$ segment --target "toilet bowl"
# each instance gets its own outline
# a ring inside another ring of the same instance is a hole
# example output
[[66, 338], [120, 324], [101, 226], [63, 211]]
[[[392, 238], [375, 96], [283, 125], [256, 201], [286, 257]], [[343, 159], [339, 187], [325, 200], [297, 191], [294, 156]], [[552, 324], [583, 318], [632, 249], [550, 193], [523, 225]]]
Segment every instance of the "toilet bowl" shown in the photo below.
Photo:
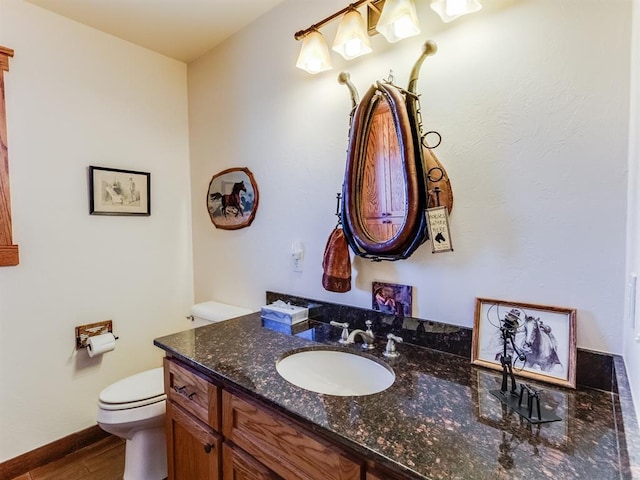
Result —
[[[104, 389], [99, 396], [97, 418], [98, 425], [107, 432], [126, 440], [125, 457], [125, 468], [123, 480], [160, 480], [167, 477], [165, 421], [166, 397], [164, 393], [163, 368], [159, 367], [139, 373], [118, 381]], [[206, 302], [192, 306], [191, 310], [192, 328], [233, 318], [251, 313], [248, 309], [215, 302]]]
[[164, 419], [166, 405], [163, 387], [163, 369], [160, 367], [133, 375], [117, 382], [104, 389], [99, 396], [97, 418], [98, 425], [104, 430], [126, 440], [124, 480], [158, 480], [167, 477]]

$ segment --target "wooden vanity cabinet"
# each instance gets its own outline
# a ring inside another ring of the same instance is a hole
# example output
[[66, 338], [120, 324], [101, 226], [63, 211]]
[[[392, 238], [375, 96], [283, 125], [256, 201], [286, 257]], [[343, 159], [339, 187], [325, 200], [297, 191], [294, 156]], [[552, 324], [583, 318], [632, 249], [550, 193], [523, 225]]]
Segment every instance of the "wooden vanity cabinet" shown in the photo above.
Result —
[[164, 362], [167, 403], [166, 423], [167, 431], [168, 480], [353, 480], [398, 480], [402, 478], [383, 474], [376, 464], [355, 456], [284, 415], [243, 394], [228, 391], [208, 380], [201, 374], [171, 358], [165, 358]]

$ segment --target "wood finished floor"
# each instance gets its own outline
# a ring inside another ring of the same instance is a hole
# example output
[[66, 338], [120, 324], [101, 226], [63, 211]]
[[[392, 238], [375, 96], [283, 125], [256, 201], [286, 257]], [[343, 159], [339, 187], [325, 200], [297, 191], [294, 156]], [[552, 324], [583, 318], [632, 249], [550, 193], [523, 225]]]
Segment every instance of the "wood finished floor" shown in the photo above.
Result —
[[29, 472], [10, 480], [122, 480], [124, 470], [125, 444], [122, 439], [112, 436], [84, 448], [63, 458]]

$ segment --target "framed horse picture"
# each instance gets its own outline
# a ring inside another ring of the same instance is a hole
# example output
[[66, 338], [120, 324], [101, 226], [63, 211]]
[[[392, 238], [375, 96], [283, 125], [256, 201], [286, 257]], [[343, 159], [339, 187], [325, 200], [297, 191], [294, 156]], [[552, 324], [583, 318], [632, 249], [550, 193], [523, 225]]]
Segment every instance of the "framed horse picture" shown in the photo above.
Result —
[[476, 302], [472, 349], [472, 363], [478, 365], [498, 370], [503, 370], [502, 358], [512, 368], [514, 375], [573, 388], [576, 384], [576, 309], [547, 306], [482, 298], [477, 298]]
[[258, 188], [250, 169], [237, 167], [225, 170], [213, 176], [210, 182], [207, 194], [207, 209], [211, 220], [216, 228], [230, 230], [240, 229], [249, 226], [255, 217], [258, 206], [259, 197]]

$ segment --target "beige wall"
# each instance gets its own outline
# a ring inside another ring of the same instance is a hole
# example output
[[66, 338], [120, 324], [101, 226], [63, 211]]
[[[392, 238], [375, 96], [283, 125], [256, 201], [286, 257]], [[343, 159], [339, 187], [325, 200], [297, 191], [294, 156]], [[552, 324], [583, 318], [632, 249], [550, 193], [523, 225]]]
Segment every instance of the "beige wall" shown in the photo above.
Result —
[[[370, 306], [372, 280], [413, 284], [415, 316], [466, 326], [473, 324], [474, 299], [478, 296], [578, 308], [578, 346], [621, 354], [625, 280], [625, 239], [631, 1], [533, 0], [485, 2], [483, 11], [444, 25], [423, 0], [417, 3], [423, 34], [390, 46], [379, 36], [372, 40], [375, 53], [348, 63], [333, 55], [335, 70], [312, 77], [294, 66], [300, 44], [293, 40], [293, 34], [345, 5], [340, 1], [289, 0], [207, 55], [189, 65], [189, 104], [193, 210], [195, 297], [201, 300], [217, 295], [260, 307], [267, 288], [363, 307]], [[386, 78], [391, 68], [399, 85], [407, 85], [409, 72], [426, 39], [436, 40], [440, 51], [425, 61], [418, 86], [426, 129], [440, 131], [444, 143], [435, 151], [451, 177], [456, 202], [451, 220], [455, 253], [433, 255], [426, 244], [408, 260], [390, 263], [353, 262], [353, 290], [347, 294], [326, 293], [321, 287], [321, 262], [326, 240], [335, 223], [335, 196], [342, 184], [350, 105], [347, 89], [335, 81], [340, 70], [348, 70], [361, 95], [375, 79]], [[260, 189], [260, 207], [252, 227], [238, 231], [215, 231], [208, 218], [204, 201], [210, 176], [230, 166], [248, 166], [254, 173]], [[289, 247], [294, 240], [305, 244], [304, 272], [292, 272]], [[332, 42], [334, 25], [323, 31]]]
[[[193, 301], [186, 84], [186, 66], [50, 13], [20, 0], [0, 0], [0, 44], [15, 50], [9, 73], [5, 73], [14, 239], [20, 248], [21, 265], [0, 270], [0, 462], [95, 424], [96, 404], [99, 391], [118, 378], [161, 364], [161, 352], [151, 344], [154, 337], [184, 328], [184, 316]], [[152, 216], [143, 218], [92, 216], [88, 215], [87, 170], [89, 164], [152, 172]], [[74, 352], [74, 326], [112, 318], [119, 339], [116, 351], [89, 361], [85, 351]]]

